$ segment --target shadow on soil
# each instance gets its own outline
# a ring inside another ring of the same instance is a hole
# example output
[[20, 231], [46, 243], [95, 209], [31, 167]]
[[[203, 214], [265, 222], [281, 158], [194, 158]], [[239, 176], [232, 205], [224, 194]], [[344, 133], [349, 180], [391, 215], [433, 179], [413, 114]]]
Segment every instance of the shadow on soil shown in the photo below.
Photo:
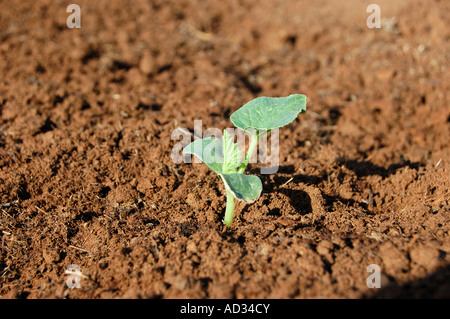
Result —
[[402, 161], [398, 163], [391, 164], [386, 168], [372, 163], [368, 161], [348, 160], [341, 160], [337, 162], [341, 165], [343, 165], [354, 172], [359, 178], [362, 177], [372, 175], [378, 175], [384, 178], [395, 173], [398, 170], [405, 167], [408, 167], [412, 169], [418, 170], [420, 166], [423, 166], [423, 164], [419, 162]]
[[[304, 184], [310, 186], [316, 186], [319, 188], [320, 184], [328, 178], [324, 175], [320, 176], [301, 174], [295, 174], [290, 181], [286, 180], [286, 176], [281, 176], [275, 175], [271, 181], [269, 177], [267, 177], [267, 184], [271, 184], [266, 191], [271, 192], [278, 192], [284, 194], [290, 198], [290, 203], [300, 215], [305, 215], [312, 212], [311, 199], [307, 192], [300, 190], [291, 189], [283, 186], [288, 181], [292, 184]], [[327, 194], [321, 190], [322, 196], [324, 200], [324, 205], [326, 210], [331, 211], [335, 203], [341, 203], [347, 206], [357, 206], [365, 212], [369, 214], [368, 205], [363, 203], [358, 202], [352, 199], [345, 199], [340, 196]], [[279, 172], [286, 174], [291, 174], [295, 172], [295, 166], [289, 165], [280, 167]], [[264, 174], [260, 177], [265, 181]]]
[[450, 298], [450, 265], [447, 265], [426, 277], [403, 284], [391, 283], [387, 286], [376, 290], [373, 294], [364, 295], [362, 298], [377, 299], [391, 299], [395, 298], [422, 299], [445, 299]]
[[290, 198], [290, 203], [297, 213], [297, 214], [304, 215], [311, 213], [312, 213], [313, 210], [311, 204], [311, 199], [308, 193], [304, 191], [300, 190], [295, 190], [284, 188], [278, 188], [277, 191], [285, 195]]
[[[384, 178], [396, 173], [397, 170], [406, 167], [417, 170], [424, 164], [417, 162], [413, 162], [402, 160], [398, 163], [392, 164], [386, 168], [367, 161], [349, 160], [341, 159], [337, 161], [339, 165], [343, 165], [354, 172], [358, 178], [373, 175], [378, 175]], [[311, 206], [311, 200], [309, 196], [306, 192], [283, 188], [282, 186], [286, 181], [286, 176], [281, 177], [275, 173], [273, 180], [269, 179], [268, 175], [261, 175], [259, 169], [252, 169], [250, 173], [260, 175], [263, 181], [265, 176], [271, 185], [269, 191], [277, 191], [286, 195], [290, 198], [292, 206], [295, 207], [300, 214], [306, 214], [312, 211]], [[347, 206], [356, 206], [364, 211], [365, 213], [370, 214], [367, 204], [356, 201], [352, 199], [346, 199], [339, 196], [322, 193], [325, 203], [326, 209], [329, 211], [334, 205], [339, 202]], [[327, 180], [327, 176], [324, 174], [319, 176], [302, 174], [294, 174], [290, 183], [319, 186], [323, 182]], [[277, 173], [289, 174], [293, 174], [297, 171], [293, 165], [279, 166]]]

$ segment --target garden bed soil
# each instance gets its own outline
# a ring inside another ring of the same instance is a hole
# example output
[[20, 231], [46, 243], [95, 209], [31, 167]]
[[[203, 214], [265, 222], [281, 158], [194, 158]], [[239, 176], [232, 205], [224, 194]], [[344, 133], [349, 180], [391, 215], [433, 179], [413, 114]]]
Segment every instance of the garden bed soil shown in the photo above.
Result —
[[[377, 1], [381, 9], [381, 29], [369, 29], [366, 24], [368, 3], [357, 1], [207, 1], [75, 1], [81, 7], [81, 29], [67, 28], [67, 1], [42, 0], [29, 2], [15, 1], [0, 4], [0, 227], [2, 239], [0, 258], [0, 295], [4, 298], [337, 298], [450, 297], [449, 177], [450, 171], [449, 30], [450, 10], [448, 1]], [[251, 164], [248, 172], [262, 177], [263, 194], [254, 204], [237, 203], [232, 228], [222, 224], [226, 195], [221, 180], [203, 164], [174, 163], [170, 153], [179, 140], [171, 140], [172, 130], [181, 127], [193, 134], [194, 120], [202, 120], [203, 129], [233, 127], [228, 117], [243, 104], [258, 96], [284, 96], [300, 92], [308, 97], [307, 111], [290, 125], [280, 130], [280, 166], [277, 174], [260, 175], [261, 164]], [[67, 266], [76, 264], [83, 274], [79, 289], [67, 288]], [[367, 267], [373, 263], [381, 268], [381, 289], [367, 287]]]

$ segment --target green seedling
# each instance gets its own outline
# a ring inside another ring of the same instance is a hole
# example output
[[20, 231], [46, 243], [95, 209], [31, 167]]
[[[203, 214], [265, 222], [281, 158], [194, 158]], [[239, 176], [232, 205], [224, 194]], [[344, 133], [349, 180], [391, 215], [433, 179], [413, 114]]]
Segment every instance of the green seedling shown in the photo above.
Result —
[[224, 130], [222, 140], [216, 137], [209, 137], [196, 140], [188, 145], [183, 150], [183, 154], [193, 154], [215, 172], [223, 182], [226, 190], [227, 200], [224, 221], [226, 225], [231, 226], [235, 205], [235, 198], [249, 204], [259, 199], [262, 189], [262, 182], [258, 176], [244, 174], [245, 170], [261, 136], [291, 123], [297, 118], [298, 114], [306, 111], [306, 96], [299, 94], [294, 94], [286, 97], [258, 97], [247, 103], [231, 115], [230, 120], [236, 127], [249, 133], [251, 137], [251, 141], [244, 158], [241, 163], [241, 152], [238, 146], [234, 141], [234, 137]]

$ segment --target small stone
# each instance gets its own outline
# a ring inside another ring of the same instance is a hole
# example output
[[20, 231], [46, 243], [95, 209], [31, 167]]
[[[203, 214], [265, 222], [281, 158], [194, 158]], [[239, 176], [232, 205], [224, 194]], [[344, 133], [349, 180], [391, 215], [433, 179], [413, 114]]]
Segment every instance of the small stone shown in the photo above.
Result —
[[146, 75], [150, 74], [154, 71], [156, 67], [154, 59], [149, 53], [144, 53], [140, 61], [139, 68], [142, 73]]

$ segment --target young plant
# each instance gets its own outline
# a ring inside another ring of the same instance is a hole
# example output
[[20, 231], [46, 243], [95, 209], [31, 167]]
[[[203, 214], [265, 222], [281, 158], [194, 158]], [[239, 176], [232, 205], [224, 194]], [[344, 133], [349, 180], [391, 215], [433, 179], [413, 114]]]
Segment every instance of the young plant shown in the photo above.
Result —
[[188, 145], [183, 150], [183, 154], [193, 154], [215, 172], [223, 182], [226, 190], [227, 200], [224, 221], [226, 225], [231, 226], [235, 204], [235, 198], [246, 203], [251, 203], [258, 199], [262, 190], [261, 180], [257, 176], [244, 174], [245, 170], [261, 136], [291, 123], [297, 118], [298, 114], [306, 111], [306, 96], [299, 94], [294, 94], [286, 97], [258, 97], [247, 103], [231, 115], [230, 121], [238, 128], [247, 132], [251, 135], [251, 141], [243, 161], [241, 163], [241, 152], [233, 137], [225, 129], [222, 139], [211, 137], [196, 140]]

